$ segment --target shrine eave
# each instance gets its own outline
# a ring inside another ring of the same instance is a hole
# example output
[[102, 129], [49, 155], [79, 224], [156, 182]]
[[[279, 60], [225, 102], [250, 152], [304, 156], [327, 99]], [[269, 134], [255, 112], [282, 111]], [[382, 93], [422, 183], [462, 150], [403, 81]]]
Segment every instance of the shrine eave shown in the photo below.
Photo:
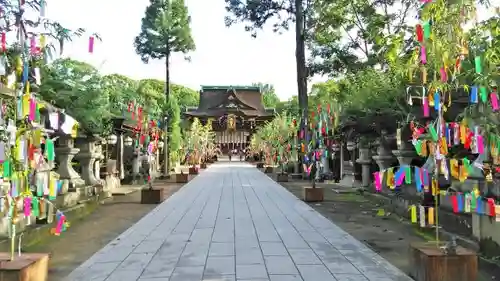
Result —
[[243, 110], [233, 112], [225, 111], [227, 110], [223, 110], [219, 111], [211, 111], [207, 112], [203, 111], [189, 111], [184, 113], [185, 116], [197, 117], [206, 118], [216, 118], [229, 114], [233, 114], [237, 116], [243, 116], [249, 118], [270, 118], [274, 116], [274, 110], [270, 112], [266, 110], [265, 114], [254, 110], [249, 110], [248, 112], [244, 112]]
[[219, 91], [226, 90], [226, 91], [230, 90], [234, 90], [239, 91], [237, 90], [252, 91], [256, 91], [260, 92], [261, 91], [260, 87], [254, 86], [206, 86], [202, 85], [201, 88], [201, 90], [202, 92], [207, 91]]

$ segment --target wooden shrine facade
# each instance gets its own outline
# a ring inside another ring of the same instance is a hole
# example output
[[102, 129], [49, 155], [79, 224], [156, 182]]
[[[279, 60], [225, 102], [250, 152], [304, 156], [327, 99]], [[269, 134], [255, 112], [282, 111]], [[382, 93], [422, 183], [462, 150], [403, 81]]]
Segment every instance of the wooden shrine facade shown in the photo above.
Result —
[[263, 106], [262, 95], [260, 87], [248, 86], [202, 86], [199, 93], [200, 97], [199, 106], [195, 109], [189, 109], [184, 113], [184, 117], [190, 120], [197, 118], [205, 125], [208, 120], [212, 120], [212, 126], [216, 136], [216, 142], [224, 153], [231, 149], [243, 149], [248, 146], [252, 135], [257, 128], [274, 117], [275, 109], [267, 109]]

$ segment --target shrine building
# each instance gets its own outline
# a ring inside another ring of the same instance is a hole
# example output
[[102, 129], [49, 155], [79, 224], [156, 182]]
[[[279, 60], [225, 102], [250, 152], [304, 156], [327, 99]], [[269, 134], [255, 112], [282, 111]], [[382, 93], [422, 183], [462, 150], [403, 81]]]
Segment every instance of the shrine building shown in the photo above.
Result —
[[275, 112], [275, 108], [265, 108], [263, 104], [263, 96], [260, 87], [252, 86], [201, 86], [199, 103], [198, 107], [189, 109], [184, 113], [184, 117], [190, 121], [197, 117], [203, 125], [212, 118], [212, 126], [216, 136], [215, 142], [221, 149], [224, 153], [231, 149], [244, 149], [249, 145], [251, 136], [256, 130], [260, 126], [266, 122], [273, 119]]

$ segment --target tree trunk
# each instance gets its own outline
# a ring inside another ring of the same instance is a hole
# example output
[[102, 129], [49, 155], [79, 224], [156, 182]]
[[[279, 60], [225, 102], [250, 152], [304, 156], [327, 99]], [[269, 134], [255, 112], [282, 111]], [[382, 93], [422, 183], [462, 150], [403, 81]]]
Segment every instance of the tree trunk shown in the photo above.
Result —
[[[168, 127], [169, 129], [169, 122], [170, 116], [166, 116], [165, 121], [165, 127], [164, 150], [164, 177], [169, 177], [169, 170], [170, 172], [169, 165], [169, 135], [168, 137], [169, 132]], [[170, 71], [169, 66], [170, 66], [169, 62], [170, 56], [170, 51], [167, 42], [167, 47], [165, 59], [166, 74], [165, 93], [166, 103], [168, 107], [169, 105], [170, 91]]]
[[305, 56], [305, 37], [304, 30], [305, 24], [303, 7], [302, 0], [295, 0], [296, 20], [296, 54], [297, 75], [298, 97], [299, 106], [302, 117], [301, 127], [304, 132], [304, 137], [300, 142], [305, 144], [308, 133], [308, 120], [307, 122], [308, 114], [308, 107], [307, 84], [307, 76]]

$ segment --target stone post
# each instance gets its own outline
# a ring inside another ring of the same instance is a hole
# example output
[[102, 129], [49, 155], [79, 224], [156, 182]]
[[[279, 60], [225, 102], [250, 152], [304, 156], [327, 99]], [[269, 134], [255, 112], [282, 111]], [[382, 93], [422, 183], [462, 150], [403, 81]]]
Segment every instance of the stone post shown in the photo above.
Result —
[[62, 180], [68, 180], [71, 186], [70, 188], [74, 188], [84, 186], [85, 184], [80, 175], [74, 170], [72, 164], [73, 157], [81, 150], [74, 147], [74, 140], [69, 136], [61, 136], [58, 140], [58, 145], [55, 149], [56, 159], [58, 163], [58, 168], [57, 172]]
[[80, 151], [76, 154], [75, 159], [79, 161], [81, 168], [81, 176], [84, 181], [86, 185], [94, 185], [101, 184], [95, 176], [94, 165], [100, 155], [96, 150], [96, 146], [97, 138], [90, 136], [88, 138], [82, 138], [77, 140], [77, 147]]
[[358, 158], [355, 162], [361, 165], [361, 186], [362, 188], [366, 188], [370, 185], [371, 181], [371, 165], [372, 161], [371, 154], [371, 150], [368, 145], [360, 145]]
[[349, 152], [349, 160], [352, 166], [352, 178], [353, 176], [352, 183], [352, 187], [356, 187], [360, 186], [360, 182], [359, 179], [361, 172], [358, 168], [356, 162], [357, 146], [356, 142], [350, 141], [347, 144], [347, 149]]
[[94, 163], [94, 177], [95, 177], [97, 181], [101, 182], [101, 170], [101, 161], [105, 160], [104, 159], [104, 157], [102, 143], [101, 141], [100, 143], [96, 144], [96, 150], [95, 150], [98, 155], [95, 162]]
[[132, 158], [133, 158], [132, 163], [132, 184], [137, 184], [138, 180], [139, 177], [140, 179], [140, 171], [141, 167], [140, 154], [140, 149], [136, 147], [133, 147], [134, 150]]
[[331, 156], [333, 165], [332, 166], [332, 171], [334, 180], [337, 182], [341, 180], [342, 174], [341, 164], [343, 160], [341, 151], [343, 149], [340, 143], [334, 143], [332, 146], [332, 152]]

